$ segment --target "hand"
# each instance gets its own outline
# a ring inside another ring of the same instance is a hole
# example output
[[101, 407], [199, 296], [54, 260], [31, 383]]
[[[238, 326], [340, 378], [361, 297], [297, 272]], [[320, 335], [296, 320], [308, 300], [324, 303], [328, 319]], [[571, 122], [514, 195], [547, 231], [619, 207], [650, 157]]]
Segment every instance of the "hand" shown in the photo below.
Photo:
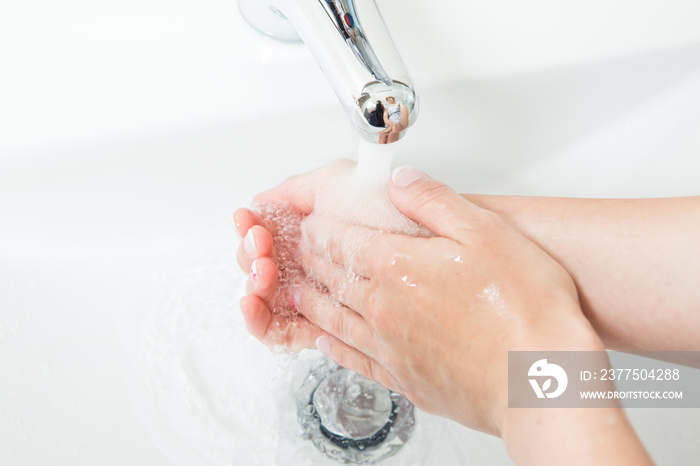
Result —
[[[258, 212], [245, 208], [236, 210], [233, 217], [236, 230], [243, 239], [240, 244], [237, 253], [237, 261], [242, 270], [250, 275], [247, 285], [247, 295], [241, 301], [240, 305], [249, 332], [268, 346], [281, 346], [288, 351], [297, 352], [304, 348], [315, 348], [315, 341], [323, 332], [301, 315], [293, 319], [287, 316], [273, 315], [270, 303], [275, 299], [278, 283], [277, 254], [275, 240], [272, 234], [263, 225], [263, 220]], [[291, 177], [278, 186], [254, 197], [253, 205], [274, 205], [287, 210], [301, 217], [309, 215], [313, 210], [316, 188], [321, 184], [331, 182], [336, 177], [343, 176], [355, 166], [355, 162], [345, 159], [341, 159], [304, 175]]]
[[386, 135], [393, 134], [399, 134], [402, 130], [401, 126], [392, 122], [388, 121], [389, 122], [385, 122], [386, 126], [386, 128], [379, 133], [378, 134]]
[[312, 213], [304, 219], [303, 265], [309, 276], [328, 290], [324, 292], [310, 283], [301, 287], [296, 298], [301, 314], [328, 333], [317, 340], [318, 348], [343, 366], [360, 373], [407, 397], [421, 409], [491, 433], [500, 434], [507, 409], [507, 358], [509, 350], [604, 350], [603, 345], [581, 312], [574, 281], [560, 265], [529, 240], [512, 229], [498, 215], [475, 206], [444, 185], [411, 168], [396, 171], [388, 187], [389, 198], [402, 213], [431, 230], [435, 238], [414, 238], [346, 224]]

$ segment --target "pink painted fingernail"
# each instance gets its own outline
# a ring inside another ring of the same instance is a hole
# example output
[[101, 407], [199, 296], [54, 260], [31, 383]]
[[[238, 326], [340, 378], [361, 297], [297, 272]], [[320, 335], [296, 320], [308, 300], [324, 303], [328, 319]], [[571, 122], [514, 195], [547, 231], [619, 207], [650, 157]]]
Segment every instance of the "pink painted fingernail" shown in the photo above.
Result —
[[251, 266], [250, 272], [250, 276], [253, 281], [253, 282], [257, 282], [258, 277], [257, 260], [254, 260]]
[[316, 343], [317, 349], [327, 356], [330, 356], [330, 340], [327, 335], [323, 335], [319, 337], [318, 337], [316, 341]]
[[244, 249], [246, 253], [250, 255], [254, 255], [256, 250], [256, 246], [255, 241], [253, 234], [253, 228], [249, 229], [244, 239]]

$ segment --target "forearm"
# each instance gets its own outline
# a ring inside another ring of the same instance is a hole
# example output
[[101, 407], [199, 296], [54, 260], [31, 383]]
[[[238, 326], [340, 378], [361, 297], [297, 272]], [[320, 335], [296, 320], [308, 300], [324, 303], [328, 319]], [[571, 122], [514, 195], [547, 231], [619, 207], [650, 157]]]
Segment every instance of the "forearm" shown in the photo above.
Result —
[[700, 240], [700, 197], [686, 198], [632, 200], [613, 200], [464, 195], [469, 200], [482, 207], [500, 214], [506, 221], [537, 244], [563, 265], [576, 281], [583, 311], [609, 348], [632, 350], [700, 350]]
[[652, 463], [624, 414], [623, 408], [594, 408], [590, 409], [570, 408], [561, 408], [521, 409], [513, 408], [508, 411], [502, 434], [503, 439], [509, 454], [518, 465], [535, 465], [539, 466], [554, 465], [646, 465]]

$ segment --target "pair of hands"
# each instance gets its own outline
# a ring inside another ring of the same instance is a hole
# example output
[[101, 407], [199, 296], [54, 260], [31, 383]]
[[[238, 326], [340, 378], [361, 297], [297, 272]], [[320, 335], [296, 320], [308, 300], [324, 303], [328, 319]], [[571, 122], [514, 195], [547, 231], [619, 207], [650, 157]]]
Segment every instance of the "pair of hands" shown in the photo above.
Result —
[[292, 300], [300, 315], [291, 328], [286, 317], [273, 315], [269, 305], [277, 286], [276, 250], [271, 233], [261, 226], [262, 219], [252, 210], [240, 209], [234, 215], [235, 226], [244, 239], [238, 252], [238, 264], [246, 271], [251, 270], [248, 294], [240, 303], [250, 333], [267, 345], [282, 344], [290, 351], [316, 347], [340, 364], [378, 382], [408, 398], [421, 409], [496, 435], [502, 432], [507, 416], [507, 372], [508, 350], [603, 350], [603, 345], [581, 311], [575, 285], [568, 273], [539, 247], [507, 225], [499, 216], [470, 203], [450, 188], [407, 166], [396, 170], [387, 188], [390, 200], [399, 211], [430, 230], [435, 236], [419, 238], [376, 230], [314, 213], [315, 187], [347, 172], [353, 162], [340, 161], [305, 175], [291, 178], [272, 190], [255, 197], [255, 203], [274, 203], [304, 216], [300, 259], [309, 279], [295, 287]]

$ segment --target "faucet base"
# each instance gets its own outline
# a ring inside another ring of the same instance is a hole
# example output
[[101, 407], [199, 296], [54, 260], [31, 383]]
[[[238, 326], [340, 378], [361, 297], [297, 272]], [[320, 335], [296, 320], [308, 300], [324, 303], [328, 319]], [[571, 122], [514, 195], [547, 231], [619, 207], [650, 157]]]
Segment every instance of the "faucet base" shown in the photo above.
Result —
[[239, 0], [238, 4], [240, 12], [248, 24], [261, 34], [276, 40], [287, 43], [304, 43], [292, 24], [283, 13], [273, 6], [266, 2], [258, 0]]

